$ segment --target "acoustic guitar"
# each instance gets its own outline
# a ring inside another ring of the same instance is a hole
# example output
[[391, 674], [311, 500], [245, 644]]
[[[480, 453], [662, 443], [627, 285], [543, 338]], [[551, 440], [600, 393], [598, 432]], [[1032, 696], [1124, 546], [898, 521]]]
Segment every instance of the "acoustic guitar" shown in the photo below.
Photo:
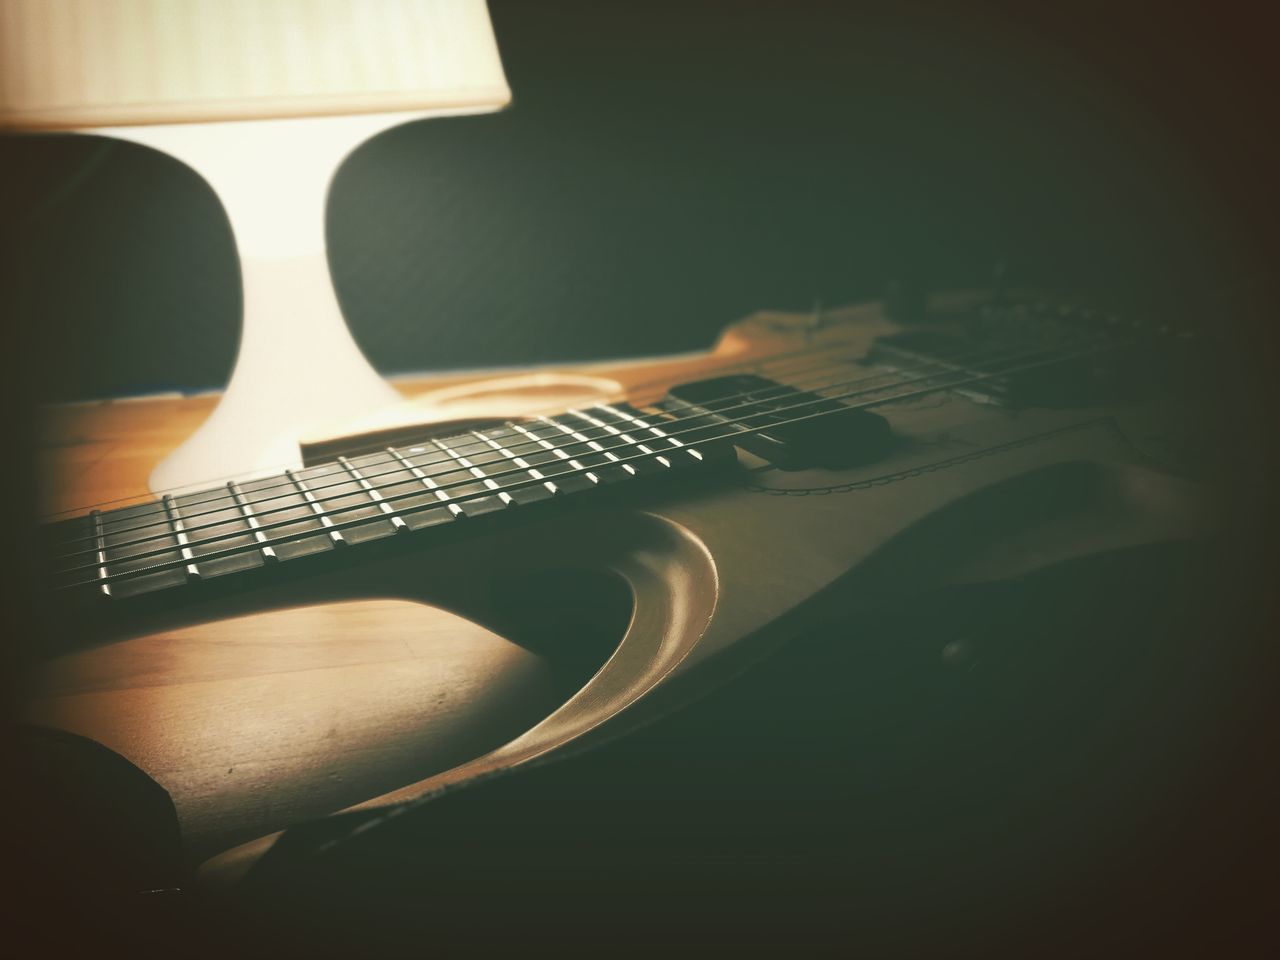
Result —
[[[488, 377], [449, 376], [402, 381], [406, 402], [382, 417], [300, 439], [304, 465], [154, 497], [144, 487], [146, 472], [208, 413], [210, 398], [159, 398], [54, 407], [44, 415], [46, 509], [54, 516], [41, 530], [47, 627], [33, 638], [20, 712], [27, 723], [90, 739], [135, 764], [171, 798], [182, 842], [180, 859], [130, 880], [147, 889], [234, 887], [309, 824], [360, 822], [563, 756], [608, 751], [773, 659], [838, 603], [846, 613], [917, 603], [962, 585], [1011, 583], [1057, 567], [1212, 535], [1218, 523], [1203, 484], [1193, 478], [1197, 401], [1186, 385], [1189, 332], [1030, 292], [956, 291], [921, 302], [879, 302], [811, 314], [761, 312], [729, 327], [708, 353]], [[982, 653], [963, 631], [934, 637], [929, 668], [980, 677]]]

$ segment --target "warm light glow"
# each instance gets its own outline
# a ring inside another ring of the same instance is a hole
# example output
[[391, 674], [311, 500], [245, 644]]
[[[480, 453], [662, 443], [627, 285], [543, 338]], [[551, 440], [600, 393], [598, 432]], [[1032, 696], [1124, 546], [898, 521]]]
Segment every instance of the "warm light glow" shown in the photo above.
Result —
[[510, 98], [483, 0], [133, 0], [127, 3], [98, 0], [0, 0], [0, 125], [24, 128], [71, 128], [371, 112], [408, 112], [442, 108], [495, 108]]
[[275, 471], [299, 461], [298, 439], [398, 402], [400, 396], [371, 368], [350, 336], [331, 285], [324, 246], [327, 190], [336, 169], [351, 149], [381, 130], [415, 118], [496, 110], [511, 99], [483, 0], [135, 0], [123, 4], [90, 0], [0, 0], [0, 125], [32, 129], [72, 128], [136, 141], [173, 155], [201, 174], [224, 204], [241, 258], [245, 316], [235, 370], [217, 409], [195, 434], [156, 468], [149, 483], [154, 491], [205, 486], [226, 476]]

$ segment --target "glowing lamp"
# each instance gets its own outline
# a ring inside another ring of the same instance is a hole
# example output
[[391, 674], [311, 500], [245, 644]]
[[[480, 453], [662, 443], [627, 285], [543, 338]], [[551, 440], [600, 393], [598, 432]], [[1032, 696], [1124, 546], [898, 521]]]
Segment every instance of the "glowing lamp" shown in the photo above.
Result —
[[0, 0], [0, 126], [30, 130], [74, 130], [132, 140], [175, 156], [205, 178], [226, 209], [239, 253], [245, 311], [234, 374], [216, 409], [196, 433], [158, 466], [149, 479], [153, 491], [208, 483], [214, 478], [286, 466], [298, 460], [297, 437], [326, 421], [349, 418], [399, 400], [399, 395], [372, 369], [351, 338], [335, 297], [327, 265], [324, 220], [328, 187], [339, 164], [358, 144], [380, 131], [411, 119], [491, 111], [511, 100], [483, 0]]

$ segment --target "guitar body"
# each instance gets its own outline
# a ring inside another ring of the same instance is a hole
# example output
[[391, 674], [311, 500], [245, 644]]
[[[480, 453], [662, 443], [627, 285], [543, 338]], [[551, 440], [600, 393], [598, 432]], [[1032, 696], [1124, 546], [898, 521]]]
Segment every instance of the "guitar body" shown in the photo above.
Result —
[[[843, 619], [966, 585], [1012, 582], [1067, 563], [1209, 535], [1216, 525], [1202, 488], [1179, 461], [1181, 413], [1164, 398], [1126, 398], [1049, 406], [1000, 404], [958, 388], [909, 398], [883, 409], [893, 441], [870, 462], [781, 468], [749, 452], [691, 479], [410, 552], [103, 620], [80, 648], [33, 664], [25, 682], [24, 720], [90, 737], [131, 760], [168, 791], [177, 808], [187, 865], [211, 885], [232, 883], [272, 849], [281, 830], [343, 810], [375, 811], [544, 758], [598, 748], [706, 696], [838, 610]], [[830, 351], [854, 376], [877, 343], [904, 331], [878, 303], [819, 316], [764, 313], [733, 325], [708, 354], [494, 378], [448, 377], [403, 381], [406, 404], [379, 421], [339, 426], [306, 447], [321, 458], [430, 432], [625, 396], [634, 406], [651, 402], [678, 385]], [[148, 470], [208, 413], [208, 398], [157, 398], [49, 410], [45, 426], [49, 510], [142, 495]], [[940, 663], [967, 656], [963, 636], [937, 638]]]

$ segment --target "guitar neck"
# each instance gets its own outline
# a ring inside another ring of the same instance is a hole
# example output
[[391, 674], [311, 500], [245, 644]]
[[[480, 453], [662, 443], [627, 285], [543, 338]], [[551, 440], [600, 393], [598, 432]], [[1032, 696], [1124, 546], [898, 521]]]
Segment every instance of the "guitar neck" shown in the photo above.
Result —
[[159, 498], [148, 503], [89, 514], [48, 528], [53, 586], [58, 589], [92, 589], [105, 598], [123, 598], [236, 574], [396, 536], [457, 529], [459, 524], [515, 512], [527, 517], [528, 509], [651, 477], [673, 475], [731, 457], [735, 445], [785, 468], [863, 463], [882, 455], [890, 437], [887, 422], [867, 409], [954, 388], [981, 389], [1004, 401], [1031, 385], [1052, 383], [1048, 368], [1067, 370], [1067, 381], [1093, 391], [1097, 384], [1074, 368], [1127, 345], [1125, 340], [1087, 330], [1049, 336], [1037, 328], [1020, 337], [959, 338], [956, 343], [887, 338], [876, 342], [880, 368], [853, 373], [848, 363], [816, 351], [799, 374], [773, 379], [741, 372], [672, 387], [658, 404], [642, 409], [624, 403], [608, 404], [412, 442], [264, 477]]
[[717, 431], [711, 420], [692, 427], [682, 419], [678, 437], [664, 427], [669, 415], [617, 403], [433, 439], [258, 478], [159, 498], [143, 504], [100, 511], [49, 526], [46, 541], [54, 589], [91, 589], [108, 598], [124, 598], [264, 568], [400, 535], [413, 536], [531, 507], [650, 477], [684, 472], [712, 462], [712, 451], [729, 449], [716, 441], [700, 442]]

